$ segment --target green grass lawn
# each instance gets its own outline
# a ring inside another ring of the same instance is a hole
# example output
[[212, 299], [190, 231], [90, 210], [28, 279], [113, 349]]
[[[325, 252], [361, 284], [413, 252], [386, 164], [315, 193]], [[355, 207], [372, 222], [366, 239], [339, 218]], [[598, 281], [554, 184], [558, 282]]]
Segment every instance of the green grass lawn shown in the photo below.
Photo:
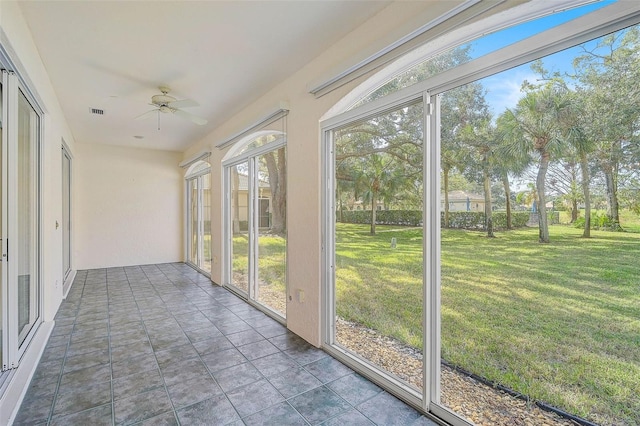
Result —
[[[284, 293], [286, 290], [286, 239], [281, 236], [269, 234], [261, 233], [258, 239], [258, 268], [259, 280], [263, 283], [269, 284], [277, 291]], [[239, 233], [233, 236], [233, 253], [232, 270], [238, 276], [248, 275], [249, 260], [248, 251], [248, 235]]]
[[[480, 233], [456, 230], [442, 230], [442, 355], [446, 360], [517, 391], [597, 422], [634, 425], [640, 423], [640, 233], [593, 231], [591, 239], [580, 239], [581, 229], [559, 225], [550, 227], [551, 244], [537, 243], [537, 228], [497, 233], [497, 239], [488, 239]], [[421, 313], [422, 309], [422, 232], [418, 229], [380, 226], [378, 235], [370, 236], [365, 225], [337, 224], [336, 286], [338, 315], [399, 339], [415, 347], [422, 347]], [[629, 230], [640, 228], [637, 223], [627, 223], [622, 226]], [[391, 236], [397, 239], [397, 249], [390, 248]]]

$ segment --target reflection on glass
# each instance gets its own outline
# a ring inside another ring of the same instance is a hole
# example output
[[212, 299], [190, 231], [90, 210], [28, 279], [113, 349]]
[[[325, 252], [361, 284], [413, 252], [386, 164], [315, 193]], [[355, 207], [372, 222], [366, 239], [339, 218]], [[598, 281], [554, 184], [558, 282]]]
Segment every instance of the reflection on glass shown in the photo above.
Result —
[[335, 145], [335, 205], [336, 209], [335, 264], [335, 342], [377, 368], [396, 377], [414, 389], [423, 388], [423, 245], [422, 216], [423, 194], [423, 103], [409, 105], [336, 131], [334, 135]]
[[18, 292], [18, 322], [19, 342], [20, 346], [39, 316], [39, 303], [37, 265], [37, 252], [36, 252], [38, 233], [36, 202], [37, 194], [37, 168], [38, 160], [37, 144], [39, 120], [37, 115], [22, 93], [20, 93], [18, 111], [18, 156], [17, 160], [18, 178], [17, 206], [18, 210], [17, 221], [18, 240], [17, 244]]
[[257, 160], [258, 170], [258, 250], [257, 259], [258, 280], [253, 297], [257, 301], [284, 316], [286, 311], [286, 244], [287, 240], [286, 229], [286, 156], [285, 147], [259, 156]]
[[231, 178], [231, 227], [232, 231], [231, 252], [231, 271], [230, 284], [248, 294], [249, 270], [249, 210], [248, 161], [230, 168]]

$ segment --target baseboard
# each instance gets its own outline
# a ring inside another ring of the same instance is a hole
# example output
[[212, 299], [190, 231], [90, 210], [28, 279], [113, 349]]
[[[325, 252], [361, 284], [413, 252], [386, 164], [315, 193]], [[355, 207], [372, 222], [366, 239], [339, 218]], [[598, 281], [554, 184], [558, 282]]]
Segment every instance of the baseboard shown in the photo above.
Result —
[[55, 321], [49, 321], [41, 324], [20, 361], [20, 365], [16, 369], [0, 399], [0, 425], [11, 425], [14, 420], [36, 369], [49, 337], [53, 329]]
[[68, 275], [63, 285], [63, 299], [67, 299], [66, 298], [71, 288], [75, 278], [77, 271], [75, 270], [71, 270]]

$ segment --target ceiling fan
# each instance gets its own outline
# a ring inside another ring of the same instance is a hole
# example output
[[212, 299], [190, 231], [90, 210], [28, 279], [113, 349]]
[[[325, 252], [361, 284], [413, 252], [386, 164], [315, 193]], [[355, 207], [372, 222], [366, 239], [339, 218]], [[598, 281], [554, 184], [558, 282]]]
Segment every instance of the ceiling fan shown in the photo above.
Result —
[[137, 120], [142, 120], [152, 117], [156, 112], [158, 116], [159, 121], [159, 113], [171, 113], [181, 118], [191, 121], [196, 124], [201, 125], [205, 125], [208, 121], [205, 119], [194, 115], [182, 110], [182, 108], [186, 108], [200, 106], [197, 102], [189, 99], [179, 100], [172, 96], [168, 95], [170, 89], [164, 86], [160, 86], [159, 89], [162, 93], [152, 96], [150, 105], [155, 107], [154, 109], [150, 110], [135, 118]]

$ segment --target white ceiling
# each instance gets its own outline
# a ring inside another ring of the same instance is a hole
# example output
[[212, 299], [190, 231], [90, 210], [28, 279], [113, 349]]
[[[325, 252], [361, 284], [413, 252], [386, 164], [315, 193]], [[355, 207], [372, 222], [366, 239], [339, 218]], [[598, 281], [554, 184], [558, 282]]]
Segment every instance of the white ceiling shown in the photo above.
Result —
[[[20, 1], [20, 6], [75, 138], [78, 143], [106, 144], [182, 151], [262, 94], [303, 66], [327, 48], [387, 5], [388, 1], [335, 0], [331, 1], [139, 1], [127, 2], [103, 1]], [[207, 125], [199, 126], [170, 114], [160, 114], [160, 132], [156, 115], [149, 120], [133, 120], [153, 107], [148, 105], [161, 84], [171, 88], [171, 95], [179, 99], [192, 99], [201, 105], [184, 110], [209, 120]], [[90, 108], [104, 109], [103, 116], [90, 114]]]

